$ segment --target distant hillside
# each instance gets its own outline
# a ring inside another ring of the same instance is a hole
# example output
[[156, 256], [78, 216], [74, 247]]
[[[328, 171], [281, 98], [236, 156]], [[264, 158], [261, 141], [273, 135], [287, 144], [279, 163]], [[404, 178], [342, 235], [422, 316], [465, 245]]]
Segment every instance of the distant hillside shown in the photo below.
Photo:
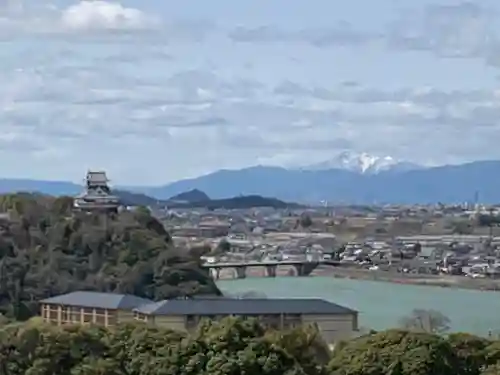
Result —
[[32, 179], [8, 179], [4, 178], [0, 180], [0, 194], [10, 193], [22, 191], [25, 192], [38, 192], [49, 195], [58, 196], [65, 195], [72, 196], [82, 192], [82, 187], [76, 184], [70, 182], [58, 181], [30, 180]]
[[409, 204], [418, 203], [460, 203], [473, 201], [476, 191], [481, 202], [490, 203], [500, 202], [500, 161], [479, 161], [461, 165], [436, 167], [413, 170], [395, 170], [385, 171], [375, 174], [362, 174], [358, 172], [338, 169], [318, 170], [289, 170], [277, 167], [258, 166], [239, 170], [221, 170], [198, 178], [183, 180], [161, 187], [147, 188], [148, 193], [159, 198], [166, 198], [188, 190], [197, 189], [204, 191], [212, 198], [217, 199], [240, 195], [256, 195], [274, 197], [283, 201], [317, 203], [324, 201], [332, 203], [372, 204], [395, 203]]
[[209, 201], [210, 197], [202, 191], [201, 191], [197, 189], [193, 189], [176, 195], [168, 199], [168, 201], [172, 202], [185, 203], [193, 203], [198, 202]]
[[118, 190], [114, 189], [112, 193], [116, 195], [120, 198], [120, 202], [124, 205], [129, 206], [151, 206], [162, 205], [162, 204], [166, 205], [167, 203], [165, 202], [141, 193], [130, 192], [123, 190]]
[[253, 195], [251, 196], [243, 196], [224, 199], [209, 200], [187, 203], [173, 203], [169, 204], [169, 208], [206, 208], [211, 210], [218, 209], [246, 209], [258, 207], [271, 207], [276, 209], [295, 208], [300, 207], [298, 204], [285, 202], [274, 198], [267, 198], [260, 196]]
[[[238, 170], [222, 170], [203, 176], [191, 179], [181, 180], [164, 186], [137, 188], [135, 190], [162, 199], [167, 199], [178, 194], [195, 189], [201, 190], [213, 199], [224, 199], [229, 197], [255, 195], [280, 198], [270, 192], [282, 190], [285, 186], [291, 191], [297, 188], [287, 185], [286, 177], [289, 175], [289, 172], [301, 174], [301, 171], [289, 171], [285, 169], [276, 167], [263, 167], [259, 166]], [[285, 181], [280, 179], [285, 177]], [[291, 202], [295, 199], [289, 199]]]

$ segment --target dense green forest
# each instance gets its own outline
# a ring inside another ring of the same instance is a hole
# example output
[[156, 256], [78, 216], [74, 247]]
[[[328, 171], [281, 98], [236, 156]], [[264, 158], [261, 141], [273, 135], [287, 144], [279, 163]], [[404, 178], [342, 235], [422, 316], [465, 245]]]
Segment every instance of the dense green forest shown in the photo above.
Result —
[[37, 301], [43, 298], [76, 290], [91, 290], [111, 292], [130, 293], [157, 300], [172, 297], [206, 293], [215, 294], [220, 293], [212, 280], [200, 266], [199, 257], [185, 249], [175, 248], [169, 235], [161, 223], [151, 216], [147, 210], [108, 215], [73, 214], [72, 209], [72, 198], [67, 197], [55, 198], [39, 195], [20, 193], [0, 196], [0, 211], [10, 213], [8, 218], [0, 217], [0, 313], [22, 320], [36, 313]]
[[257, 321], [234, 318], [227, 318], [220, 322], [205, 322], [191, 335], [164, 329], [149, 327], [145, 324], [123, 325], [109, 329], [87, 326], [66, 326], [62, 328], [41, 323], [38, 317], [27, 322], [11, 324], [0, 328], [0, 375], [153, 375], [377, 375], [495, 375], [500, 373], [500, 342], [488, 340], [466, 334], [454, 334], [447, 336], [440, 336], [427, 333], [393, 330], [370, 334], [338, 345], [331, 351], [322, 341], [318, 332], [314, 327], [304, 327], [286, 332], [266, 331]]

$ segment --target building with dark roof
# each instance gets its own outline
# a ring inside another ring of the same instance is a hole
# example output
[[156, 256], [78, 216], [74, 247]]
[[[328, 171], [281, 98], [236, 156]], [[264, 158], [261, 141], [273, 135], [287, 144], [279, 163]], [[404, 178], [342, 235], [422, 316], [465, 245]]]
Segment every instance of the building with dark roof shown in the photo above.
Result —
[[288, 329], [305, 324], [316, 324], [327, 342], [334, 342], [338, 340], [350, 338], [358, 329], [358, 312], [354, 310], [320, 299], [261, 299], [199, 298], [184, 300], [166, 300], [140, 306], [134, 309], [135, 317], [138, 320], [172, 329], [189, 331], [197, 327], [201, 319], [220, 319], [230, 316], [241, 316], [251, 318], [257, 318], [264, 324], [275, 329]]
[[358, 312], [354, 310], [320, 299], [264, 299], [260, 298], [236, 299], [221, 297], [200, 297], [192, 299], [175, 299], [156, 302], [133, 295], [80, 291], [41, 300], [41, 315], [45, 321], [60, 325], [69, 324], [94, 324], [108, 326], [135, 320], [176, 330], [189, 331], [197, 327], [202, 319], [218, 320], [230, 316], [237, 316], [259, 319], [262, 324], [278, 329], [288, 329], [305, 324], [317, 325], [325, 340], [330, 343], [340, 340], [351, 338], [358, 330]]
[[40, 301], [42, 318], [46, 321], [61, 325], [66, 324], [96, 324], [106, 326], [114, 325], [123, 322], [134, 320], [133, 308], [134, 309], [142, 305], [154, 303], [153, 301], [132, 295], [83, 291], [74, 292], [57, 296]]

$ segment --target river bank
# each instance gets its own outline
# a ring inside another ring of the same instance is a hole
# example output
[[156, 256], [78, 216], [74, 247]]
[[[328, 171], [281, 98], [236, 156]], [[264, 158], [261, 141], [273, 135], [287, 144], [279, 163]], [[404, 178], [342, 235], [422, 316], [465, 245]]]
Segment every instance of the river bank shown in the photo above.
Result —
[[493, 291], [500, 291], [500, 280], [496, 280], [484, 278], [479, 278], [473, 279], [465, 276], [445, 275], [435, 275], [407, 274], [384, 271], [360, 269], [354, 268], [337, 268], [333, 270], [331, 269], [320, 269], [314, 274], [324, 276], [330, 276], [335, 278], [386, 282], [398, 284], [420, 285], [447, 288], [454, 288], [478, 290]]

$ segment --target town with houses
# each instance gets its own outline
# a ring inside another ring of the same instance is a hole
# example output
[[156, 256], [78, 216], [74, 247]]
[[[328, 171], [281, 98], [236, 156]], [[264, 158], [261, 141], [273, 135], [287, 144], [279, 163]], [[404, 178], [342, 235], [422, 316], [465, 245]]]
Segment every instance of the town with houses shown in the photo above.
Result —
[[[366, 271], [367, 275], [391, 274], [409, 277], [424, 276], [432, 280], [433, 276], [460, 276], [470, 279], [494, 279], [500, 276], [500, 229], [496, 229], [496, 223], [488, 219], [497, 215], [498, 209], [479, 205], [464, 204], [453, 206], [438, 205], [432, 206], [344, 207], [324, 207], [292, 209], [254, 208], [234, 210], [174, 209], [159, 209], [155, 210], [176, 241], [187, 246], [208, 246], [214, 250], [203, 258], [212, 268], [232, 264], [251, 264], [250, 268], [258, 268], [257, 263], [268, 264], [274, 263], [311, 262], [320, 265], [312, 272], [341, 273]], [[252, 273], [238, 273], [228, 269], [224, 277], [245, 277]], [[294, 273], [289, 269], [282, 274]]]

